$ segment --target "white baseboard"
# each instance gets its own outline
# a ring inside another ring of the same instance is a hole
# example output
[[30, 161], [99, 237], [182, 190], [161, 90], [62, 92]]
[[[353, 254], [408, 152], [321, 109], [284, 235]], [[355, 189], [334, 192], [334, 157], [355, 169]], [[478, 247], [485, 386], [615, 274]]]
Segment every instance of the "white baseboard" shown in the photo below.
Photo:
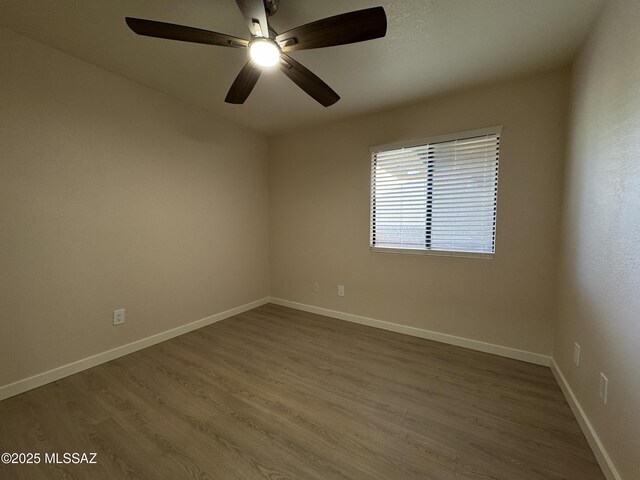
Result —
[[545, 366], [549, 366], [552, 357], [536, 353], [488, 343], [471, 339], [403, 325], [323, 308], [272, 297], [269, 302], [275, 304], [347, 321], [382, 329], [466, 348]]
[[195, 321], [185, 325], [138, 340], [133, 342], [59, 367], [0, 387], [0, 400], [8, 398], [79, 372], [156, 344], [228, 318], [268, 303], [270, 299], [266, 297], [241, 306]]
[[567, 381], [564, 375], [553, 358], [551, 359], [551, 369], [559, 384], [561, 389], [589, 444], [607, 480], [623, 480], [620, 475], [599, 438], [593, 426], [586, 415], [581, 405]]

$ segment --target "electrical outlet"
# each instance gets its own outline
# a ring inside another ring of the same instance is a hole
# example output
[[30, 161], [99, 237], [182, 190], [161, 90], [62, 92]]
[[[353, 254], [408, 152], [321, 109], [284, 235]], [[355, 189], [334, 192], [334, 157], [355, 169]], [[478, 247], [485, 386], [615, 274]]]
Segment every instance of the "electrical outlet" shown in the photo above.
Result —
[[316, 281], [316, 282], [313, 283], [313, 292], [318, 293], [320, 292], [320, 283]]
[[579, 344], [578, 343], [574, 343], [573, 363], [578, 367], [579, 367], [580, 363], [580, 356], [581, 348]]
[[338, 285], [337, 289], [337, 293], [339, 297], [340, 296], [344, 297], [345, 295], [345, 287], [342, 285]]
[[599, 395], [601, 400], [605, 405], [607, 404], [608, 394], [608, 379], [601, 371], [600, 376], [599, 391]]
[[125, 323], [125, 309], [117, 309], [119, 310], [114, 310], [113, 315], [113, 325], [120, 325]]

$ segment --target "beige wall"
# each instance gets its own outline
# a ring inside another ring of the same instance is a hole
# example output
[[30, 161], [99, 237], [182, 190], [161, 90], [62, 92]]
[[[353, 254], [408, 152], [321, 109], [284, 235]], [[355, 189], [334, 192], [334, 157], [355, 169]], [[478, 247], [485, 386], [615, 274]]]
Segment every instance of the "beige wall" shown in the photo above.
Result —
[[[271, 296], [279, 298], [548, 355], [552, 348], [552, 324], [555, 314], [555, 286], [563, 160], [565, 148], [569, 77], [563, 70], [466, 91], [395, 110], [274, 137], [270, 143], [270, 180]], [[369, 249], [369, 224], [370, 146], [496, 125], [504, 124], [501, 147], [496, 257], [492, 260], [372, 253]], [[346, 297], [336, 296], [336, 285], [345, 284]], [[314, 280], [321, 283], [321, 293], [311, 291]]]
[[[268, 178], [265, 138], [98, 68], [0, 28], [0, 386], [103, 351], [268, 296]], [[111, 326], [113, 309], [127, 308], [127, 323], [122, 326]]]
[[[640, 1], [611, 1], [575, 66], [564, 216], [564, 253], [560, 315], [554, 342], [554, 357], [623, 478], [628, 480], [640, 478], [640, 76]], [[600, 402], [598, 392], [600, 371], [609, 377], [609, 398], [606, 406]], [[581, 344], [581, 363], [579, 369], [572, 364], [573, 342]]]

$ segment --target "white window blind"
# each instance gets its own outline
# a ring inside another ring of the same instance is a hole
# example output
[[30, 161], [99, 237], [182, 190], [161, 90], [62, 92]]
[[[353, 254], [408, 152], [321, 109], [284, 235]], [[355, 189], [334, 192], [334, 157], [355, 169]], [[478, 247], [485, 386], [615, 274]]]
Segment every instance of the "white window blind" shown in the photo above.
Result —
[[485, 129], [437, 137], [410, 143], [372, 148], [371, 223], [371, 248], [378, 251], [404, 251], [414, 253], [468, 254], [492, 257], [495, 252], [499, 151], [501, 127]]

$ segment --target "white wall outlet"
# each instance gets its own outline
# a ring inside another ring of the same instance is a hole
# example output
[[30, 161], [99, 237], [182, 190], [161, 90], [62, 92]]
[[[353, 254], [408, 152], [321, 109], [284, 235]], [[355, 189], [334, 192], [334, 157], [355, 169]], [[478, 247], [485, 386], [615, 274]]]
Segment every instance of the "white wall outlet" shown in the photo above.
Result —
[[125, 323], [125, 309], [117, 309], [119, 310], [114, 310], [113, 315], [113, 325], [120, 325]]
[[313, 292], [318, 293], [320, 292], [320, 283], [316, 281], [316, 282], [313, 283]]
[[345, 295], [345, 287], [342, 285], [338, 285], [337, 290], [338, 297], [339, 296], [344, 297]]
[[579, 367], [580, 363], [580, 354], [581, 348], [579, 344], [578, 343], [574, 343], [573, 363], [578, 367]]
[[600, 376], [599, 391], [599, 395], [601, 400], [605, 405], [607, 404], [608, 394], [608, 379], [601, 371]]

